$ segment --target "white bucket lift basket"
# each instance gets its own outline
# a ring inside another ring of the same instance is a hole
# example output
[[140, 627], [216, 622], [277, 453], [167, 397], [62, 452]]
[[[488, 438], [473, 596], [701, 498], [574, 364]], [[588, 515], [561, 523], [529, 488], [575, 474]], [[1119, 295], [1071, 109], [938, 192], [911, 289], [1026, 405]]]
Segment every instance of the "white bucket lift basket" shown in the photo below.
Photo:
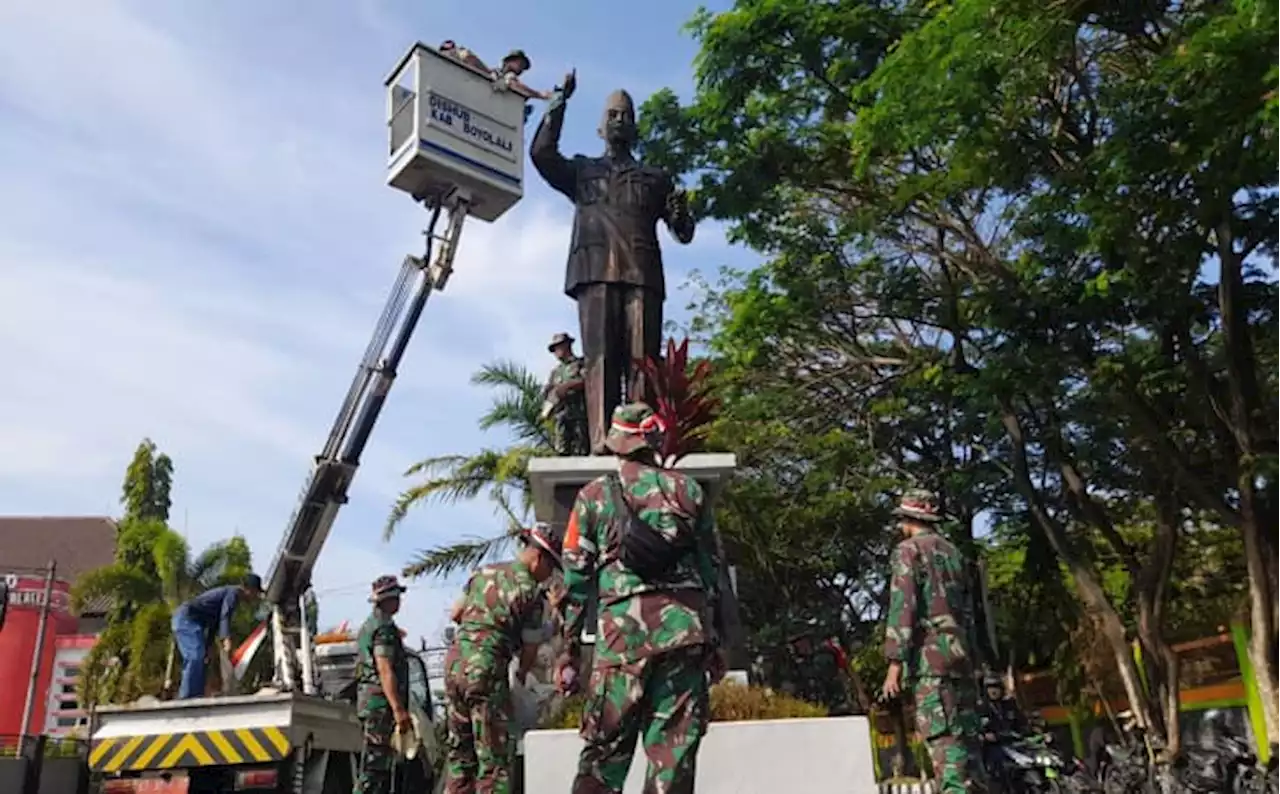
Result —
[[408, 51], [386, 80], [389, 151], [387, 183], [418, 198], [444, 197], [455, 188], [470, 193], [469, 215], [492, 223], [522, 198], [523, 184], [525, 98], [510, 90], [497, 90], [490, 76], [419, 42]]

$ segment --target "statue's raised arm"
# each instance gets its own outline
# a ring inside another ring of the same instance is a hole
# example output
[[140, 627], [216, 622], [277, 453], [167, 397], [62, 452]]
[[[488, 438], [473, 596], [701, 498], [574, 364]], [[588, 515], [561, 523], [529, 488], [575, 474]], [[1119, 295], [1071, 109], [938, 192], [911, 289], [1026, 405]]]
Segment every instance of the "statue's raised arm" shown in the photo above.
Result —
[[586, 407], [592, 454], [605, 454], [603, 444], [613, 408], [625, 401], [652, 401], [636, 360], [660, 356], [665, 281], [656, 225], [661, 219], [680, 243], [690, 243], [695, 229], [686, 196], [666, 171], [639, 163], [634, 156], [637, 133], [634, 103], [628, 93], [619, 89], [609, 96], [598, 132], [606, 146], [602, 156], [567, 158], [558, 150], [566, 102], [576, 83], [571, 73], [536, 131], [530, 150], [533, 164], [545, 181], [575, 204], [574, 221], [565, 279], [565, 293], [577, 301], [583, 353]]
[[572, 96], [576, 87], [576, 72], [572, 71], [566, 75], [563, 83], [553, 95], [546, 113], [536, 131], [529, 149], [531, 159], [537, 171], [550, 186], [570, 199], [575, 200], [577, 176], [576, 162], [579, 158], [567, 159], [560, 151], [559, 146], [567, 100]]

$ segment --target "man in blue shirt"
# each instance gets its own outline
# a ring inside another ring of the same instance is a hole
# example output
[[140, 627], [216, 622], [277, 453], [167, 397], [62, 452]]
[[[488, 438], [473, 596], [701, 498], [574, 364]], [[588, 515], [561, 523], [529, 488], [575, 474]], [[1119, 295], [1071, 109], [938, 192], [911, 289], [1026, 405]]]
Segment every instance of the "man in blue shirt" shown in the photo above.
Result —
[[191, 599], [179, 607], [173, 617], [173, 633], [183, 660], [182, 674], [178, 697], [184, 699], [204, 696], [207, 637], [216, 627], [224, 652], [231, 653], [230, 619], [240, 600], [253, 604], [262, 594], [261, 577], [249, 573], [241, 584], [213, 588]]

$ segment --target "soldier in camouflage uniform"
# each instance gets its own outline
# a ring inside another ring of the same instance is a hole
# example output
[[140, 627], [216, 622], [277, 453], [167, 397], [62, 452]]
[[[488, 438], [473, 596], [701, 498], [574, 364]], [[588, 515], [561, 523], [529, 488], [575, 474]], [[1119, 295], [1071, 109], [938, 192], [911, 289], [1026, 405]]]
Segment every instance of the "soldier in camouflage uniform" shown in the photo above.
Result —
[[584, 365], [583, 359], [574, 355], [573, 348], [574, 338], [566, 333], [556, 333], [548, 346], [548, 350], [557, 357], [558, 363], [553, 370], [543, 391], [545, 413], [555, 418], [557, 452], [563, 456], [585, 456], [589, 454], [589, 444], [585, 398]]
[[363, 746], [359, 776], [354, 789], [355, 794], [389, 794], [392, 788], [393, 754], [390, 741], [395, 728], [405, 731], [411, 727], [408, 694], [409, 671], [407, 657], [399, 629], [393, 619], [400, 606], [400, 596], [406, 590], [394, 576], [383, 576], [374, 581], [370, 600], [374, 605], [372, 613], [362, 626], [358, 635], [357, 690], [358, 715], [363, 728]]
[[[634, 403], [617, 407], [604, 444], [620, 459], [618, 474], [598, 478], [581, 489], [573, 507], [564, 539], [565, 585], [563, 636], [567, 650], [556, 679], [566, 691], [580, 663], [581, 639], [590, 599], [597, 599], [598, 617], [593, 667], [587, 687], [581, 730], [583, 744], [573, 794], [621, 794], [638, 737], [642, 737], [647, 760], [646, 794], [689, 794], [693, 791], [696, 757], [709, 717], [709, 686], [724, 675], [725, 659], [719, 645], [723, 633], [718, 606], [721, 551], [711, 511], [696, 480], [658, 465], [655, 451], [661, 444], [662, 424], [647, 405]], [[668, 539], [683, 538], [686, 544], [665, 573], [645, 579], [621, 561], [621, 534], [629, 524], [620, 511], [625, 510]]]
[[520, 652], [518, 679], [522, 683], [535, 662], [538, 646], [552, 636], [543, 584], [560, 566], [560, 535], [543, 523], [522, 532], [523, 547], [514, 561], [484, 566], [473, 573], [451, 615], [458, 627], [445, 660], [445, 690], [447, 730], [446, 790], [447, 794], [508, 793], [515, 749], [508, 727], [513, 715], [509, 671], [514, 654]]
[[906, 536], [895, 549], [891, 558], [890, 598], [883, 655], [890, 662], [882, 693], [890, 698], [899, 694], [904, 678], [913, 690], [917, 732], [928, 748], [942, 793], [959, 794], [983, 783], [977, 737], [979, 727], [974, 657], [977, 647], [970, 587], [964, 556], [934, 529], [940, 519], [933, 494], [927, 491], [911, 490], [904, 494], [895, 513]]

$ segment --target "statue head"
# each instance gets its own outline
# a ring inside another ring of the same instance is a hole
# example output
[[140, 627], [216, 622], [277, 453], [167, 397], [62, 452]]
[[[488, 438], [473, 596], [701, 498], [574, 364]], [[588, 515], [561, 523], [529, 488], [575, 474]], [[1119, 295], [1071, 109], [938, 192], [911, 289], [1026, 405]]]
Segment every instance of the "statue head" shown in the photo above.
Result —
[[607, 100], [598, 132], [601, 138], [611, 145], [622, 145], [629, 149], [636, 143], [637, 134], [635, 108], [631, 96], [624, 90], [619, 89], [610, 94]]

